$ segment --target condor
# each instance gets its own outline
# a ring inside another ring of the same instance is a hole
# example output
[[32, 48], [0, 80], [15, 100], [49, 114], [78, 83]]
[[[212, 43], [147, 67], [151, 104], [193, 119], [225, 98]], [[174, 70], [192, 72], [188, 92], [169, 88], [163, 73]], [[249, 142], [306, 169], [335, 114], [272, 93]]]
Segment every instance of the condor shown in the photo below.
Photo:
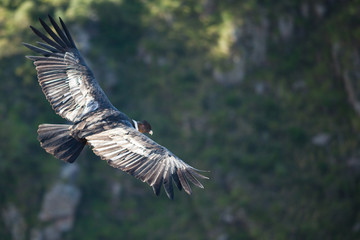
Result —
[[136, 121], [130, 118], [113, 106], [99, 85], [90, 69], [86, 64], [63, 21], [59, 18], [61, 27], [49, 16], [53, 29], [40, 19], [41, 24], [49, 37], [30, 25], [34, 33], [43, 40], [36, 46], [24, 43], [26, 47], [41, 55], [38, 56], [27, 56], [36, 66], [38, 81], [44, 94], [56, 113], [70, 122], [72, 124], [40, 124], [38, 131], [38, 138], [42, 148], [57, 158], [69, 163], [74, 162], [86, 144], [92, 147], [93, 152], [110, 165], [121, 170], [150, 185], [153, 189], [155, 194], [159, 195], [162, 184], [170, 200], [174, 198], [173, 181], [180, 190], [184, 189], [186, 193], [191, 194], [190, 182], [199, 187], [204, 188], [197, 178], [208, 179], [196, 169], [187, 164], [164, 147], [158, 144], [145, 135], [145, 133], [153, 134], [151, 126], [147, 121]]

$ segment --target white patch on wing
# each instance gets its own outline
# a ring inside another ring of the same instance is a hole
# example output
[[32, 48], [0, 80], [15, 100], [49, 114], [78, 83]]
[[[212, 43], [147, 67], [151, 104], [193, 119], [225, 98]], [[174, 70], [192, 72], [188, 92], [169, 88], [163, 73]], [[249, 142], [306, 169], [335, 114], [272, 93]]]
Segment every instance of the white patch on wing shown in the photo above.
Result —
[[138, 127], [137, 121], [133, 120], [132, 120], [135, 126], [135, 129], [138, 130], [139, 130]]

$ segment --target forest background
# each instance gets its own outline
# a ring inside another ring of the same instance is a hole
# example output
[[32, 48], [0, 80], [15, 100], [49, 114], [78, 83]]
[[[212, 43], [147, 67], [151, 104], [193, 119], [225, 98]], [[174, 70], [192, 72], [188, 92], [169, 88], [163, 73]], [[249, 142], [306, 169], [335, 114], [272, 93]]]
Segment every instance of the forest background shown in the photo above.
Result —
[[[156, 0], [152, 1], [138, 0], [0, 0], [0, 239], [241, 239], [360, 239], [360, 0], [286, 0], [281, 1], [259, 0]], [[37, 141], [37, 126], [41, 123], [65, 123], [53, 111], [42, 93], [37, 81], [34, 65], [23, 56], [33, 54], [20, 43], [25, 42], [34, 43], [38, 40], [30, 30], [29, 25], [41, 28], [38, 18], [46, 19], [48, 14], [62, 18], [67, 24], [77, 45], [100, 84], [114, 105], [134, 119], [146, 119], [151, 123], [154, 131], [153, 139], [168, 148], [196, 168], [209, 170], [210, 180], [203, 181], [205, 190], [193, 188], [192, 196], [176, 191], [174, 201], [168, 200], [164, 192], [157, 198], [147, 185], [109, 166], [87, 149], [74, 165], [66, 165], [45, 152]]]

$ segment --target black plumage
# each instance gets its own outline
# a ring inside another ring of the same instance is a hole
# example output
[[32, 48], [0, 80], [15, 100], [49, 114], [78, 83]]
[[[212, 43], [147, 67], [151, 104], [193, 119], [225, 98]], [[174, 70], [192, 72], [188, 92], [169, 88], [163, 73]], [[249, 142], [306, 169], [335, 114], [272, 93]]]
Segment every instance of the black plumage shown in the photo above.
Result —
[[153, 189], [158, 196], [162, 185], [170, 199], [174, 197], [173, 180], [179, 191], [183, 189], [186, 193], [191, 194], [190, 182], [199, 187], [204, 188], [197, 178], [207, 179], [199, 171], [184, 162], [164, 147], [158, 144], [141, 132], [152, 132], [150, 124], [144, 121], [142, 126], [138, 128], [139, 122], [134, 121], [114, 107], [98, 84], [92, 72], [85, 62], [77, 48], [66, 26], [60, 18], [61, 28], [50, 15], [49, 17], [53, 30], [40, 18], [40, 22], [50, 38], [35, 28], [31, 27], [34, 33], [44, 41], [36, 46], [24, 43], [24, 45], [41, 56], [27, 56], [36, 66], [38, 80], [44, 94], [56, 113], [70, 122], [72, 124], [40, 124], [38, 131], [38, 139], [45, 150], [56, 157], [67, 162], [74, 162], [86, 144], [90, 145], [94, 153], [113, 167], [118, 168], [149, 184]]

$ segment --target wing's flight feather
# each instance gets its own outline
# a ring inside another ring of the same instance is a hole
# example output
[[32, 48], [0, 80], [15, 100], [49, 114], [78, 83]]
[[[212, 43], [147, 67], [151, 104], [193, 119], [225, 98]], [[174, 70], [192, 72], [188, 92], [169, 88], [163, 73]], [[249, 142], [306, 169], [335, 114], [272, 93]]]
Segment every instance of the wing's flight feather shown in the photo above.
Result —
[[[49, 18], [51, 23], [53, 26], [58, 35], [65, 44], [67, 46], [72, 46], [68, 39], [64, 34], [63, 32], [52, 17], [49, 14], [48, 16]], [[65, 27], [66, 29], [66, 26]]]
[[185, 192], [189, 194], [190, 196], [192, 192], [190, 186], [183, 173], [184, 172], [179, 170], [181, 169], [178, 169], [177, 172], [177, 174], [179, 178], [181, 184]]
[[59, 19], [63, 29], [64, 29], [65, 33], [67, 37], [66, 38], [70, 41], [68, 41], [71, 47], [72, 46], [74, 48], [76, 48], [75, 44], [72, 38], [70, 33], [67, 28], [62, 19], [59, 16]]
[[88, 113], [99, 109], [114, 108], [96, 81], [93, 74], [81, 56], [67, 28], [60, 18], [60, 21], [63, 31], [51, 16], [49, 18], [54, 30], [42, 20], [40, 18], [40, 23], [51, 39], [35, 28], [31, 26], [31, 28], [36, 35], [41, 38], [44, 42], [38, 42], [39, 46], [36, 46], [24, 43], [26, 47], [43, 56], [26, 56], [34, 62], [37, 71], [39, 83], [47, 99], [57, 114], [72, 122], [78, 121]]
[[[63, 40], [58, 37], [45, 22], [41, 19], [39, 19], [40, 22], [43, 27], [46, 31], [53, 39], [56, 43], [60, 45], [62, 49], [63, 49], [67, 47], [65, 43], [64, 44]], [[55, 23], [54, 21], [55, 25], [58, 25]], [[52, 23], [53, 25], [53, 22]]]
[[173, 180], [179, 190], [184, 189], [186, 193], [191, 194], [191, 189], [188, 180], [198, 187], [203, 188], [203, 186], [196, 178], [208, 178], [198, 173], [198, 170], [190, 166], [177, 157], [168, 150], [150, 139], [133, 128], [120, 124], [114, 128], [97, 133], [86, 137], [87, 142], [93, 149], [94, 153], [101, 157], [102, 159], [107, 161], [112, 167], [118, 168], [149, 184], [153, 189], [155, 194], [159, 195], [161, 186], [163, 185], [166, 193], [171, 200], [174, 197]]
[[57, 51], [56, 48], [53, 47], [45, 43], [41, 42], [39, 42], [37, 41], [36, 43], [45, 48], [48, 50], [50, 50], [52, 52], [56, 52]]

